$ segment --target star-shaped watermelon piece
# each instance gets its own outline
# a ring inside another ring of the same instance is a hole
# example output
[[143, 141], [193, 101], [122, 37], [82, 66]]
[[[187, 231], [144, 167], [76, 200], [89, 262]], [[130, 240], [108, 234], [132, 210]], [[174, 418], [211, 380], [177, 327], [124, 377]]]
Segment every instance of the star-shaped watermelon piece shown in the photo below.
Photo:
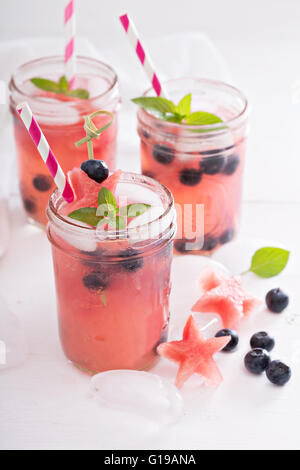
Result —
[[192, 312], [211, 313], [216, 313], [221, 317], [224, 328], [229, 328], [236, 329], [243, 318], [250, 315], [262, 302], [245, 291], [242, 285], [242, 280], [240, 276], [226, 277], [213, 271], [206, 271], [204, 276], [201, 277], [200, 283], [203, 293], [201, 297], [192, 308]]
[[170, 360], [179, 364], [179, 368], [176, 379], [175, 385], [179, 388], [194, 374], [199, 374], [213, 385], [219, 385], [223, 380], [222, 375], [213, 357], [218, 352], [222, 350], [231, 340], [232, 336], [206, 339], [202, 334], [192, 314], [188, 319], [183, 332], [183, 338], [179, 341], [174, 341], [167, 343], [162, 343], [158, 348], [158, 353], [162, 356]]

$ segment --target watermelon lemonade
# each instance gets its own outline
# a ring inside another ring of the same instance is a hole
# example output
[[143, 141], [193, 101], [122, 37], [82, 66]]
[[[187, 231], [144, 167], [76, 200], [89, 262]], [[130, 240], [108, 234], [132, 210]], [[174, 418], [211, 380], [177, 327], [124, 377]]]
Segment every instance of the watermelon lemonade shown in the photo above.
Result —
[[[173, 194], [176, 203], [178, 230], [175, 246], [176, 253], [191, 253], [210, 254], [221, 245], [232, 240], [236, 234], [239, 226], [240, 211], [247, 128], [247, 101], [237, 89], [220, 82], [198, 79], [181, 79], [168, 82], [164, 85], [171, 103], [158, 103], [159, 114], [155, 110], [143, 107], [145, 97], [153, 97], [153, 90], [147, 91], [143, 97], [132, 100], [141, 106], [138, 113], [138, 131], [141, 141], [141, 161], [143, 174], [153, 177], [169, 188]], [[173, 103], [180, 103], [177, 107]], [[203, 125], [198, 124], [203, 121]]]
[[[48, 236], [52, 246], [57, 296], [59, 327], [61, 341], [66, 357], [85, 372], [93, 373], [114, 369], [146, 369], [152, 366], [158, 358], [156, 349], [159, 344], [166, 340], [169, 317], [170, 271], [173, 251], [173, 240], [176, 230], [173, 199], [169, 191], [159, 183], [145, 176], [128, 173], [115, 172], [100, 183], [93, 180], [82, 169], [76, 168], [69, 172], [69, 180], [75, 195], [75, 201], [70, 204], [65, 203], [57, 190], [50, 198], [48, 209]], [[120, 206], [120, 215], [125, 208], [139, 207], [146, 204], [147, 211], [134, 217], [129, 211], [127, 225], [117, 228], [101, 224], [97, 226], [96, 208], [102, 195], [108, 197], [113, 207]], [[83, 214], [87, 223], [79, 222], [79, 214]]]
[[[47, 221], [46, 214], [46, 209], [49, 197], [55, 186], [32, 141], [26, 129], [22, 124], [16, 110], [16, 104], [27, 101], [38, 120], [42, 130], [55, 154], [59, 156], [61, 166], [65, 172], [81, 164], [87, 154], [83, 148], [76, 148], [74, 144], [85, 135], [83, 128], [83, 117], [100, 108], [105, 109], [114, 114], [113, 124], [104, 132], [99, 140], [95, 140], [94, 147], [98, 157], [106, 161], [111, 169], [115, 168], [117, 133], [117, 114], [120, 104], [119, 87], [116, 74], [109, 66], [96, 60], [82, 57], [77, 57], [77, 72], [74, 90], [68, 90], [68, 84], [63, 76], [64, 65], [62, 57], [48, 57], [30, 62], [21, 66], [11, 78], [10, 87], [11, 94], [10, 98], [11, 112], [13, 117], [19, 174], [20, 190], [25, 210], [29, 219], [39, 224], [45, 225]], [[110, 121], [110, 117], [103, 115], [94, 119], [95, 125], [99, 128], [103, 127]]]

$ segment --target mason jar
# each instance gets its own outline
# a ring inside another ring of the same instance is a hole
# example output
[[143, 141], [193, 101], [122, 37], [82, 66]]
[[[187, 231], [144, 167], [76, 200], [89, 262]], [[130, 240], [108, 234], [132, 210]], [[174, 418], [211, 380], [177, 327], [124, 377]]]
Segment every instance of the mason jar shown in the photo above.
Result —
[[93, 373], [114, 369], [149, 369], [158, 359], [156, 348], [161, 342], [166, 341], [169, 321], [170, 272], [173, 253], [173, 241], [176, 231], [176, 216], [172, 196], [169, 190], [156, 181], [144, 176], [130, 173], [123, 173], [117, 188], [116, 198], [128, 197], [132, 203], [146, 203], [152, 206], [150, 219], [144, 223], [129, 224], [125, 230], [116, 231], [93, 228], [62, 215], [61, 210], [66, 204], [57, 190], [50, 197], [47, 213], [49, 221], [47, 230], [52, 249], [56, 287], [60, 339], [66, 357], [82, 370]]
[[[104, 160], [112, 172], [116, 165], [116, 153], [118, 120], [117, 116], [120, 105], [119, 85], [117, 75], [111, 67], [97, 60], [84, 57], [77, 57], [77, 72], [74, 88], [82, 88], [89, 91], [89, 99], [74, 98], [41, 90], [32, 84], [31, 78], [46, 78], [57, 82], [64, 73], [64, 57], [46, 57], [26, 63], [18, 68], [11, 78], [10, 85], [10, 108], [13, 118], [19, 177], [19, 185], [24, 207], [30, 221], [43, 225], [47, 222], [46, 209], [49, 198], [55, 187], [54, 183], [36, 148], [16, 111], [16, 106], [24, 101], [28, 103], [53, 151], [65, 173], [88, 159], [86, 144], [76, 148], [74, 143], [85, 137], [84, 124], [84, 116], [88, 115], [97, 110], [102, 109], [112, 112], [114, 116], [113, 124], [104, 132], [98, 140], [94, 140], [94, 146], [95, 158]], [[111, 118], [100, 114], [93, 121], [98, 128], [108, 123]]]
[[[239, 227], [247, 132], [248, 134], [248, 107], [246, 98], [239, 90], [223, 82], [191, 78], [167, 81], [164, 85], [168, 97], [177, 104], [188, 93], [192, 94], [192, 112], [205, 111], [217, 115], [223, 122], [211, 125], [195, 126], [167, 122], [140, 108], [138, 112], [138, 132], [141, 142], [140, 146], [142, 173], [156, 179], [169, 188], [174, 197], [177, 214], [178, 231], [175, 243], [175, 251], [181, 254], [188, 253], [209, 255], [220, 246], [230, 241], [236, 236]], [[153, 88], [145, 92], [144, 96], [153, 96]]]

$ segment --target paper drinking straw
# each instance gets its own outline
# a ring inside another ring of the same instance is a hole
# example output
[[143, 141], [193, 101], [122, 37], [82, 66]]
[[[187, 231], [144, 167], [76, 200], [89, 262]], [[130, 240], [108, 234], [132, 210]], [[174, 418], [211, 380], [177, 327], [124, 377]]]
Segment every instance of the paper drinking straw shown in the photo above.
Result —
[[50, 147], [37, 122], [34, 117], [30, 108], [26, 102], [17, 106], [16, 108], [22, 120], [41, 156], [54, 180], [63, 198], [69, 203], [74, 200], [74, 195], [72, 189], [63, 172]]
[[64, 20], [65, 40], [65, 55], [64, 59], [65, 69], [65, 75], [69, 82], [71, 90], [74, 86], [76, 74], [76, 65], [75, 42], [75, 32], [76, 28], [75, 13], [75, 0], [65, 0]]
[[158, 77], [156, 73], [151, 59], [149, 54], [145, 50], [139, 38], [139, 35], [135, 26], [132, 20], [127, 13], [119, 17], [122, 24], [130, 42], [135, 50], [138, 57], [158, 97], [159, 96], [166, 97], [166, 94]]

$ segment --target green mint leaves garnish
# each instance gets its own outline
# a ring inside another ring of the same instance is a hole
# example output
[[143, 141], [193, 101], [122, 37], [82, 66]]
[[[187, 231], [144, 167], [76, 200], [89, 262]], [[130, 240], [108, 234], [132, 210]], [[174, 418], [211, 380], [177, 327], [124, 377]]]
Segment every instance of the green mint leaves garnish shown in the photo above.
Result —
[[107, 189], [104, 187], [99, 191], [98, 198], [98, 208], [93, 208], [87, 207], [76, 210], [69, 214], [69, 217], [95, 227], [106, 224], [110, 227], [116, 230], [124, 230], [127, 226], [127, 219], [136, 217], [145, 213], [151, 206], [147, 204], [133, 204], [120, 208], [118, 206], [114, 195]]
[[166, 121], [182, 124], [197, 126], [204, 126], [211, 125], [223, 122], [221, 118], [211, 113], [202, 111], [191, 113], [191, 107], [192, 95], [189, 93], [181, 99], [178, 105], [167, 99], [160, 97], [142, 97], [131, 99], [135, 104], [154, 114], [159, 118]]
[[284, 249], [273, 247], [265, 247], [256, 251], [252, 259], [251, 266], [249, 269], [249, 271], [254, 273], [259, 276], [265, 278], [270, 278], [275, 276], [282, 272], [286, 266], [289, 260], [290, 252]]
[[88, 100], [90, 96], [89, 91], [81, 88], [75, 89], [70, 90], [69, 83], [66, 77], [62, 76], [57, 82], [50, 80], [42, 78], [32, 78], [31, 83], [41, 90], [63, 95], [76, 98]]

